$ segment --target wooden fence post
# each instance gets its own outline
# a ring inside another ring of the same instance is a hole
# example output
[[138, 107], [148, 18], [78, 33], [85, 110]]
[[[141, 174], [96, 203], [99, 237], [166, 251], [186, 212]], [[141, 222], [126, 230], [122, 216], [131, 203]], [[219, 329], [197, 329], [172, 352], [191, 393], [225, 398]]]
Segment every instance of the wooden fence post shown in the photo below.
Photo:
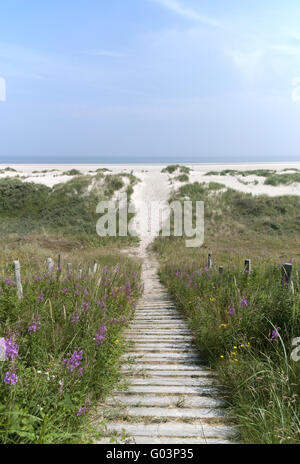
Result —
[[83, 272], [81, 268], [79, 271], [79, 279], [82, 279], [82, 276]]
[[284, 263], [282, 267], [282, 284], [286, 286], [287, 287], [289, 287], [291, 283], [292, 271], [292, 267], [293, 267], [291, 263]]
[[70, 273], [71, 273], [72, 268], [72, 264], [71, 263], [67, 263], [67, 272]]
[[98, 262], [95, 260], [94, 259], [94, 264], [93, 273], [95, 274], [97, 271], [98, 266]]
[[58, 269], [61, 269], [61, 254], [59, 254], [58, 257]]
[[246, 271], [249, 275], [251, 272], [251, 259], [246, 259], [245, 262], [245, 273]]
[[23, 290], [21, 280], [20, 268], [20, 264], [19, 260], [15, 260], [17, 261], [14, 261], [14, 272], [15, 280], [17, 288], [17, 294], [19, 299], [22, 299], [23, 295]]
[[53, 269], [54, 265], [52, 258], [47, 258], [47, 264], [49, 274]]
[[211, 269], [212, 267], [212, 256], [209, 252], [208, 257], [208, 269]]

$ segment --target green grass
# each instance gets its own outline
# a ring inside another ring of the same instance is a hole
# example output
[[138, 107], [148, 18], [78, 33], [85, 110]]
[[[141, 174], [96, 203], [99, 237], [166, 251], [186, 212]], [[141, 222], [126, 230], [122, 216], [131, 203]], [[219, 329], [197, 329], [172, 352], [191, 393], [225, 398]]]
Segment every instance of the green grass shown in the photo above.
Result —
[[296, 172], [297, 173], [283, 174], [276, 174], [272, 175], [266, 179], [264, 183], [267, 185], [277, 186], [280, 185], [289, 185], [293, 183], [299, 183], [300, 181], [300, 173]]
[[[24, 299], [19, 301], [16, 296], [16, 289], [13, 283], [12, 265], [8, 263], [3, 278], [0, 282], [0, 337], [10, 338], [13, 345], [18, 345], [18, 355], [13, 360], [6, 356], [6, 360], [0, 363], [0, 444], [39, 443], [81, 443], [92, 439], [88, 436], [89, 419], [98, 403], [108, 394], [120, 379], [120, 357], [126, 344], [122, 332], [134, 314], [135, 302], [140, 294], [140, 265], [122, 255], [92, 253], [99, 261], [99, 270], [95, 276], [88, 277], [89, 255], [82, 251], [63, 257], [73, 264], [73, 272], [69, 275], [56, 269], [51, 274], [47, 273], [38, 253], [34, 255], [34, 260], [26, 259], [24, 246], [21, 251], [21, 260]], [[79, 365], [72, 372], [64, 360], [70, 359], [73, 353], [83, 350]], [[3, 381], [7, 372], [17, 374], [17, 383], [11, 386]], [[82, 280], [78, 280], [79, 266], [85, 273]], [[0, 252], [0, 260], [13, 258]], [[97, 333], [105, 337], [97, 341]], [[35, 324], [35, 330], [28, 329]]]
[[[6, 178], [0, 179], [0, 236], [15, 234], [22, 236], [29, 234], [38, 234], [47, 232], [48, 234], [65, 235], [78, 238], [84, 242], [93, 242], [98, 246], [104, 243], [109, 243], [114, 239], [109, 237], [100, 239], [96, 233], [96, 224], [99, 216], [96, 212], [96, 207], [99, 201], [110, 199], [114, 193], [124, 187], [123, 175], [106, 175], [99, 173], [95, 176], [76, 176], [68, 182], [56, 185], [52, 188], [39, 184], [24, 182], [15, 178]], [[132, 187], [137, 180], [134, 176], [128, 175], [129, 181], [127, 192], [130, 196], [132, 192]], [[136, 241], [133, 237], [119, 239], [124, 244]]]
[[[238, 425], [243, 443], [299, 443], [300, 435], [300, 389], [299, 384], [300, 364], [291, 360], [291, 339], [300, 335], [300, 282], [297, 274], [294, 278], [294, 293], [281, 286], [281, 270], [273, 266], [255, 265], [254, 272], [250, 275], [245, 274], [242, 268], [229, 268], [221, 275], [185, 258], [182, 250], [182, 259], [162, 266], [161, 273], [162, 282], [167, 286], [173, 297], [177, 306], [181, 309], [189, 320], [202, 356], [206, 357], [213, 368], [217, 370], [223, 384], [227, 388], [231, 415]], [[272, 339], [272, 333], [276, 328], [281, 338]], [[234, 308], [235, 314], [229, 315], [230, 308]], [[244, 298], [247, 302], [247, 306], [243, 306]]]
[[175, 180], [179, 181], [180, 182], [188, 182], [189, 180], [189, 176], [186, 174], [182, 174], [178, 175], [176, 178], [175, 176]]
[[254, 175], [262, 177], [268, 177], [274, 174], [277, 171], [271, 170], [262, 169], [254, 170], [247, 170], [243, 171], [228, 169], [221, 171], [211, 171], [205, 174], [207, 176], [215, 175], [216, 176], [224, 176], [228, 175], [235, 176], [239, 175], [240, 176], [245, 177], [249, 176]]
[[70, 176], [74, 176], [81, 175], [81, 172], [79, 170], [75, 169], [71, 169], [71, 170], [63, 172], [61, 175]]
[[[300, 443], [300, 391], [299, 386], [300, 364], [291, 360], [291, 341], [293, 337], [300, 337], [300, 281], [298, 272], [300, 259], [298, 248], [300, 244], [300, 198], [292, 196], [272, 197], [247, 195], [230, 189], [223, 191], [224, 185], [217, 185], [215, 189], [206, 184], [193, 183], [182, 186], [171, 199], [205, 200], [205, 239], [202, 248], [186, 248], [184, 237], [159, 237], [154, 241], [153, 249], [158, 254], [161, 264], [160, 277], [170, 292], [177, 306], [186, 316], [195, 335], [199, 351], [218, 373], [227, 393], [230, 415], [239, 427], [241, 441], [245, 443]], [[294, 259], [293, 284], [290, 290], [281, 285], [281, 263]], [[249, 275], [244, 272], [243, 263], [246, 258], [252, 258], [253, 272]], [[206, 268], [208, 252], [212, 253], [213, 260], [216, 264], [216, 270]], [[272, 339], [273, 330], [278, 330], [279, 337]], [[223, 274], [219, 274], [218, 266], [224, 266]], [[234, 308], [234, 313], [230, 315], [230, 308]], [[243, 300], [247, 300], [247, 305], [243, 305]]]
[[179, 170], [180, 173], [185, 174], [189, 174], [191, 170], [189, 167], [177, 164], [172, 164], [174, 165], [168, 165], [167, 167], [163, 168], [161, 172], [164, 173], [173, 174], [177, 171]]

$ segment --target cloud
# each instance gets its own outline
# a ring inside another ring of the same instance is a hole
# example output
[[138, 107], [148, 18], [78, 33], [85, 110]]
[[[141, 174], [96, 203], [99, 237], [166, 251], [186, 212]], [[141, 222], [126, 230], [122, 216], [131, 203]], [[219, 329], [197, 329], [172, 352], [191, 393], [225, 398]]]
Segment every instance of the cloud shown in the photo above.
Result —
[[237, 69], [241, 72], [243, 76], [247, 81], [251, 81], [255, 78], [258, 71], [260, 65], [264, 56], [264, 50], [257, 50], [249, 52], [245, 52], [238, 49], [229, 51], [230, 58], [232, 58], [233, 62]]
[[6, 82], [4, 78], [0, 77], [0, 102], [5, 102], [6, 100]]
[[300, 77], [295, 77], [292, 82], [293, 89], [292, 94], [292, 101], [296, 102], [300, 102]]
[[165, 7], [171, 11], [175, 13], [192, 21], [199, 22], [208, 25], [216, 27], [221, 27], [221, 25], [218, 21], [213, 18], [204, 16], [202, 15], [192, 8], [186, 7], [181, 4], [176, 0], [153, 0], [157, 3]]
[[126, 56], [126, 55], [121, 53], [110, 50], [104, 50], [100, 49], [100, 50], [95, 49], [93, 50], [88, 50], [82, 53], [86, 54], [84, 55], [95, 56], [99, 56], [117, 58], [121, 58]]

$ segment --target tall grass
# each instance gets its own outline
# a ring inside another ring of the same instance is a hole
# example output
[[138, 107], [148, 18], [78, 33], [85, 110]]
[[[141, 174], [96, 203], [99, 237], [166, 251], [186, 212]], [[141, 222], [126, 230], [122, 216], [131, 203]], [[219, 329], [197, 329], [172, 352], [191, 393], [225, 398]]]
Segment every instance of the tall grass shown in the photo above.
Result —
[[[6, 236], [10, 234], [17, 234], [22, 236], [30, 234], [40, 234], [46, 232], [53, 235], [63, 235], [71, 237], [75, 237], [85, 243], [93, 243], [97, 246], [112, 242], [110, 237], [100, 239], [96, 233], [96, 224], [99, 216], [96, 212], [96, 208], [99, 201], [111, 199], [114, 193], [125, 187], [122, 175], [106, 175], [101, 171], [95, 176], [86, 176], [78, 175], [66, 183], [57, 184], [52, 188], [39, 184], [24, 182], [16, 178], [8, 178], [0, 179], [0, 236]], [[128, 175], [127, 195], [131, 196], [133, 186], [137, 180], [133, 175]], [[120, 239], [121, 244], [134, 243], [137, 239], [131, 236]]]
[[139, 278], [140, 272], [138, 264], [124, 257], [106, 255], [101, 258], [101, 266], [96, 275], [79, 280], [78, 271], [74, 266], [74, 273], [67, 274], [56, 268], [51, 272], [36, 273], [29, 269], [23, 272], [24, 299], [18, 301], [11, 268], [7, 269], [5, 275], [0, 283], [0, 342], [2, 358], [0, 364], [0, 443], [60, 443], [81, 442], [90, 438], [81, 436], [87, 430], [88, 416], [92, 413], [97, 401], [103, 399], [120, 378], [119, 361], [125, 342], [121, 333], [134, 314], [135, 302], [141, 291]]
[[195, 266], [183, 258], [177, 262], [163, 265], [161, 271], [161, 278], [171, 293], [177, 305], [184, 313], [189, 320], [196, 337], [198, 348], [218, 372], [228, 392], [228, 400], [231, 407], [231, 415], [238, 422], [242, 441], [246, 443], [299, 443], [300, 437], [300, 387], [299, 382], [300, 368], [299, 364], [291, 360], [291, 338], [300, 336], [300, 283], [298, 273], [294, 279], [294, 292], [281, 285], [281, 269], [273, 266], [256, 266], [250, 276], [241, 269], [228, 267], [222, 275], [203, 266]]

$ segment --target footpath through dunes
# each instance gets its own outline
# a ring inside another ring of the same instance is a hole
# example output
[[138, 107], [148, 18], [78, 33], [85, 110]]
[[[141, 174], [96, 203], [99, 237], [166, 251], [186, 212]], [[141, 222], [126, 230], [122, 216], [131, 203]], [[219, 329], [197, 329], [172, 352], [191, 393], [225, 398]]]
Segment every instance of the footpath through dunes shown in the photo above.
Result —
[[127, 338], [133, 342], [130, 351], [123, 355], [124, 363], [122, 367], [129, 389], [118, 389], [107, 400], [101, 412], [106, 421], [105, 426], [96, 427], [105, 437], [95, 442], [100, 444], [109, 443], [112, 437], [119, 443], [153, 444], [158, 443], [166, 444], [229, 443], [236, 437], [236, 429], [230, 424], [222, 391], [215, 374], [207, 367], [193, 346], [193, 338], [185, 320], [174, 306], [167, 291], [159, 281], [157, 273], [158, 264], [153, 257], [145, 256], [142, 273], [145, 290], [136, 310], [136, 315], [127, 332]]

